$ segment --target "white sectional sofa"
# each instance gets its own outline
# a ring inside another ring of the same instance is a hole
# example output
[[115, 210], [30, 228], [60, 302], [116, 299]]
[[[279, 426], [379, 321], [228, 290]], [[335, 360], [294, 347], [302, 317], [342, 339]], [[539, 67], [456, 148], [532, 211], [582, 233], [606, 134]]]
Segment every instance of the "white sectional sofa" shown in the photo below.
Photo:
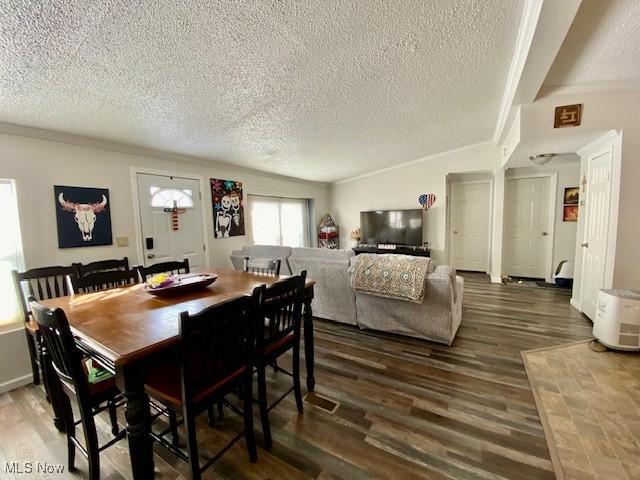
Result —
[[259, 245], [246, 247], [231, 254], [231, 261], [236, 269], [243, 269], [243, 257], [280, 259], [282, 274], [295, 274], [307, 269], [308, 277], [316, 281], [315, 296], [312, 305], [314, 316], [358, 326], [363, 329], [372, 329], [420, 338], [451, 345], [461, 322], [464, 282], [452, 267], [443, 265], [435, 267], [431, 264], [426, 277], [426, 292], [422, 304], [375, 296], [352, 290], [350, 267], [354, 252], [350, 249], [334, 250], [311, 248], [295, 248]]

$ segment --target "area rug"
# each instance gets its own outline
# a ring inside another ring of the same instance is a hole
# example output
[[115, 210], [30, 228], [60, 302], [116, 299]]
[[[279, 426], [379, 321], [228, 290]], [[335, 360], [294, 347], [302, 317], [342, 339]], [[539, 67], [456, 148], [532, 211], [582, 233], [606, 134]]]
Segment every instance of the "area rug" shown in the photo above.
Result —
[[628, 480], [640, 478], [640, 354], [634, 353], [608, 352], [598, 353], [591, 350], [588, 341], [522, 352], [522, 357], [544, 429], [557, 480]]

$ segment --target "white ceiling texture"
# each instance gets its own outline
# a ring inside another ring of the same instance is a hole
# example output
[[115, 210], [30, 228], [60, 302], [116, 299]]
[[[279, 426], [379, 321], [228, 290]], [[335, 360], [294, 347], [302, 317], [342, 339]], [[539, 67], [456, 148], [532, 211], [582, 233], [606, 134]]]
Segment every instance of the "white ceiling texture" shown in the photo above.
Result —
[[524, 4], [523, 0], [281, 1], [120, 0], [37, 1], [3, 0], [0, 10], [0, 122], [42, 128], [224, 162], [278, 174], [319, 181], [335, 181], [492, 138]]
[[584, 0], [545, 81], [545, 87], [601, 85], [611, 83], [621, 84], [626, 83], [640, 83], [640, 0]]

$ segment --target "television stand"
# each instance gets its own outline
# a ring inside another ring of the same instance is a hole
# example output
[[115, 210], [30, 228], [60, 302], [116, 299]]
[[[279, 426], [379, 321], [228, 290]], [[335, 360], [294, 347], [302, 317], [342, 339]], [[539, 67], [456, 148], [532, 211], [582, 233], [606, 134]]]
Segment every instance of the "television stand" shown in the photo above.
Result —
[[364, 253], [381, 254], [397, 254], [417, 256], [426, 257], [430, 257], [430, 249], [425, 247], [401, 245], [396, 245], [395, 248], [379, 248], [378, 246], [362, 244], [352, 248], [356, 255]]

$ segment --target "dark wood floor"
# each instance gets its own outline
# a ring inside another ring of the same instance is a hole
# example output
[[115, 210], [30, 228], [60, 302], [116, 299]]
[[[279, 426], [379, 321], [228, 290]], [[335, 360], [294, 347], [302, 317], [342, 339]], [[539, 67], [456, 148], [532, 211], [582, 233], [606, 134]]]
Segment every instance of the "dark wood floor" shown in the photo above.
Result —
[[[242, 440], [207, 473], [205, 478], [314, 479], [363, 479], [374, 478], [411, 479], [552, 479], [553, 475], [545, 439], [520, 356], [520, 351], [589, 338], [592, 324], [569, 306], [569, 295], [560, 291], [514, 285], [491, 285], [485, 275], [465, 274], [464, 313], [462, 326], [452, 347], [396, 336], [368, 332], [322, 320], [316, 323], [317, 393], [340, 404], [333, 414], [306, 403], [304, 415], [297, 416], [292, 395], [271, 412], [274, 446], [272, 453], [259, 449], [259, 462], [250, 465]], [[4, 462], [30, 460], [64, 464], [67, 449], [64, 436], [53, 429], [49, 408], [39, 387], [28, 386], [0, 396], [0, 477], [4, 476]], [[131, 478], [126, 440], [102, 453], [102, 479]], [[211, 428], [201, 421], [200, 442], [203, 446], [218, 446], [241, 426], [230, 412], [218, 428]], [[179, 478], [186, 475], [185, 465], [156, 445], [157, 478]], [[287, 377], [279, 373], [270, 379], [270, 390], [276, 393], [286, 388]], [[100, 418], [98, 424], [104, 439], [108, 438], [107, 416]], [[79, 478], [86, 472], [86, 462], [78, 458]], [[70, 478], [67, 472], [58, 478]]]

